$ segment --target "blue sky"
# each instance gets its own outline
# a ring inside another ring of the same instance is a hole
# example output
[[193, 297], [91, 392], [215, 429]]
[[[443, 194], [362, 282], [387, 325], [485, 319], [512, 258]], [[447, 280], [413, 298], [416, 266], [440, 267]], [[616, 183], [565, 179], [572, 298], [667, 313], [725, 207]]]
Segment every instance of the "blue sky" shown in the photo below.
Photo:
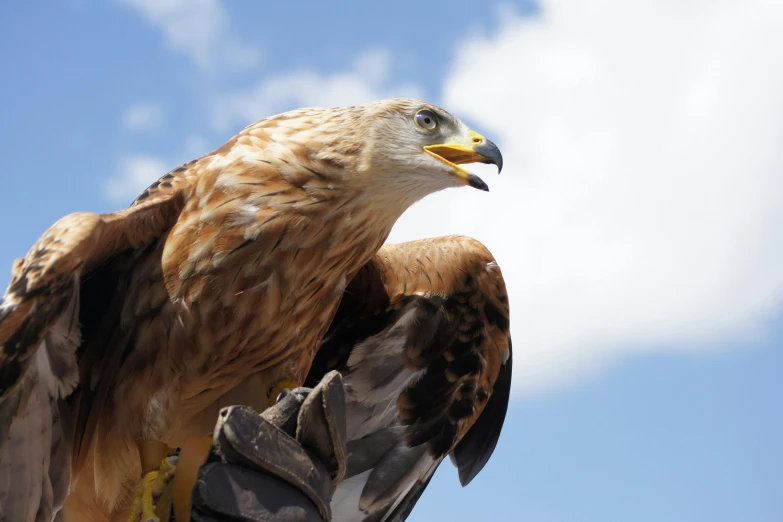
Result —
[[0, 266], [9, 267], [58, 218], [75, 210], [109, 211], [129, 203], [142, 188], [168, 170], [218, 146], [246, 123], [297, 106], [345, 104], [398, 95], [416, 95], [442, 105], [500, 144], [507, 162], [501, 177], [477, 167], [492, 188], [487, 195], [460, 189], [437, 195], [411, 209], [392, 234], [393, 241], [453, 232], [477, 236], [495, 253], [509, 283], [515, 344], [515, 393], [501, 441], [490, 464], [469, 487], [462, 489], [450, 464], [443, 464], [410, 520], [651, 521], [783, 521], [783, 392], [782, 369], [783, 220], [783, 94], [783, 9], [768, 3], [695, 0], [684, 6], [646, 0], [510, 2], [346, 2], [339, 8], [323, 2], [221, 2], [217, 0], [71, 0], [47, 5], [17, 2], [0, 6], [0, 64], [2, 68], [0, 126]]

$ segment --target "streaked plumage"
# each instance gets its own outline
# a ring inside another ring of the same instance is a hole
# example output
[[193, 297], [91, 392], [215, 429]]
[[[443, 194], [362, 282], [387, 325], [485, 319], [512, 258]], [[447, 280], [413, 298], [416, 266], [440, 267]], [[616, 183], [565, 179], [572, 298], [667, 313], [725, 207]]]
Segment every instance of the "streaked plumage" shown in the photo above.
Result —
[[[285, 379], [302, 383], [349, 280], [376, 254], [397, 218], [412, 203], [434, 191], [465, 184], [486, 189], [482, 181], [455, 164], [476, 161], [502, 163], [496, 147], [443, 110], [416, 100], [400, 99], [341, 109], [304, 109], [272, 117], [249, 126], [216, 151], [164, 175], [127, 209], [103, 215], [76, 213], [59, 220], [14, 267], [12, 280], [0, 304], [0, 504], [7, 518], [15, 521], [46, 519], [63, 504], [67, 483], [74, 487], [63, 512], [81, 520], [120, 519], [140, 478], [137, 438], [150, 438], [178, 448], [186, 437], [210, 432], [220, 406], [244, 403], [263, 410], [274, 385]], [[438, 125], [430, 130], [419, 125], [420, 110], [427, 110]]]
[[478, 242], [466, 237], [452, 236], [384, 246], [350, 283], [322, 347], [313, 364], [308, 380], [314, 385], [328, 370], [337, 369], [343, 374], [348, 400], [348, 463], [346, 476], [335, 492], [332, 503], [333, 522], [373, 522], [405, 520], [443, 458], [449, 453], [458, 469], [461, 483], [466, 486], [480, 471], [493, 452], [504, 421], [510, 390], [512, 365], [508, 299], [501, 271], [489, 251]]

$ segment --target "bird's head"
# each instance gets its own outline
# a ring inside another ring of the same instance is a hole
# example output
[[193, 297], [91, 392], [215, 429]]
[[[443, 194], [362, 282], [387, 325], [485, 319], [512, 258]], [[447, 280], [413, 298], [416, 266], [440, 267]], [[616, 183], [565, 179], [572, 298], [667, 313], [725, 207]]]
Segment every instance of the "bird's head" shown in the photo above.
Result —
[[460, 165], [477, 162], [495, 164], [501, 171], [503, 162], [501, 152], [494, 143], [468, 127], [456, 117], [439, 107], [419, 100], [403, 98], [379, 101], [355, 108], [356, 125], [365, 139], [360, 166], [361, 171], [388, 184], [387, 189], [412, 189], [417, 186], [426, 194], [450, 187], [467, 185], [484, 191], [488, 190], [486, 182]]
[[[398, 98], [349, 107], [329, 109], [304, 109], [299, 114], [318, 123], [315, 133], [303, 125], [303, 141], [310, 143], [312, 159], [328, 165], [338, 165], [348, 185], [373, 196], [381, 196], [384, 203], [399, 203], [406, 206], [431, 193], [450, 187], [469, 186], [485, 191], [489, 188], [481, 178], [462, 167], [463, 164], [479, 162], [495, 164], [500, 172], [503, 161], [497, 146], [440, 107], [416, 99]], [[318, 135], [317, 143], [313, 144], [313, 134]]]

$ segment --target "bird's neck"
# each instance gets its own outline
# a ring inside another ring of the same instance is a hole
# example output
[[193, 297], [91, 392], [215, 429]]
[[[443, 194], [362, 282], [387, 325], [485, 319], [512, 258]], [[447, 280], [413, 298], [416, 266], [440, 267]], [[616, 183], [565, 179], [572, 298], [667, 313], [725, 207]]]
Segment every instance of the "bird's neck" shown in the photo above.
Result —
[[431, 194], [445, 188], [402, 173], [387, 174], [380, 172], [353, 179], [346, 183], [344, 190], [354, 194], [356, 212], [361, 213], [375, 220], [377, 226], [390, 230], [405, 211], [418, 201]]

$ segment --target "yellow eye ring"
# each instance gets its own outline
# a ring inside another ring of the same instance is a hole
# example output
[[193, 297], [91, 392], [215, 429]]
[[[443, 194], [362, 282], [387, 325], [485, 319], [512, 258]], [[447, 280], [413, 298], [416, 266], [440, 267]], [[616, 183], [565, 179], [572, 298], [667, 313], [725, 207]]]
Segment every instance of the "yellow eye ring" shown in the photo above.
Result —
[[418, 111], [414, 117], [414, 120], [417, 126], [427, 131], [431, 131], [436, 130], [439, 126], [439, 119], [435, 113], [426, 109]]

